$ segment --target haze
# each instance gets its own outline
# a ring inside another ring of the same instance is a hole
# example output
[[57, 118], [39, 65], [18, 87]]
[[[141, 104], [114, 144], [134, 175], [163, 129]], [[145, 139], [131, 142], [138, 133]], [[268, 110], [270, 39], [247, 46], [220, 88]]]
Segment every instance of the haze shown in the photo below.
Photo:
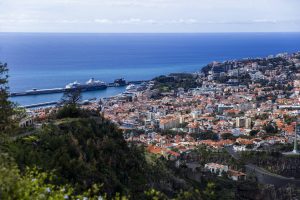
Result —
[[224, 32], [296, 32], [300, 31], [300, 0], [50, 0], [0, 0], [1, 13], [0, 16], [0, 32], [7, 32]]

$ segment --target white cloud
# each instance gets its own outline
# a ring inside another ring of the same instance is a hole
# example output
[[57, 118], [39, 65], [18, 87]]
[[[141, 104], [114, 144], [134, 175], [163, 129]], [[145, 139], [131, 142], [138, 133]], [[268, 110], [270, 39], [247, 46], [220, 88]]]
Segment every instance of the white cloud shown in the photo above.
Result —
[[251, 22], [256, 23], [278, 23], [279, 21], [275, 19], [255, 19]]
[[131, 18], [127, 19], [119, 20], [101, 19], [97, 19], [93, 20], [97, 23], [102, 24], [120, 24], [135, 25], [144, 24], [155, 25], [159, 25], [176, 24], [194, 24], [199, 23], [198, 20], [194, 19], [187, 19], [169, 20], [162, 20], [146, 19], [134, 18]]
[[236, 31], [244, 30], [251, 31], [300, 31], [300, 13], [298, 9], [300, 6], [300, 0], [254, 0], [248, 1], [244, 0], [25, 0], [0, 0], [1, 11], [0, 16], [0, 31], [42, 31], [46, 29], [59, 32], [80, 30], [91, 32], [100, 32], [104, 31], [111, 32], [146, 32], [149, 30], [157, 32], [171, 31], [188, 31], [192, 32], [199, 31], [213, 32]]
[[95, 23], [104, 24], [111, 24], [114, 22], [112, 20], [106, 19], [95, 19], [94, 21]]

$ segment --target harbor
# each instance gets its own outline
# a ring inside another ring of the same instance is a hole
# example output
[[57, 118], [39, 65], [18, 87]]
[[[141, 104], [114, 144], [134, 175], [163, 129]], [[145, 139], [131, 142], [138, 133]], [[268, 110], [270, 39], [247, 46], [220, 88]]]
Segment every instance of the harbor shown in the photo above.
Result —
[[[11, 93], [10, 96], [11, 101], [15, 102], [17, 106], [30, 109], [38, 108], [43, 107], [54, 106], [60, 101], [63, 96], [64, 92], [75, 90], [75, 88], [71, 89], [69, 87], [75, 83], [74, 81], [70, 86], [70, 84], [66, 85], [65, 88], [58, 88], [39, 90], [32, 90], [21, 92], [15, 93]], [[82, 95], [82, 101], [88, 101], [91, 99], [98, 99], [107, 98], [121, 94], [124, 94], [128, 92], [128, 90], [136, 89], [140, 89], [143, 84], [150, 81], [139, 80], [141, 81], [126, 81], [123, 79], [117, 79], [112, 83], [108, 83], [103, 87], [99, 87], [80, 88]]]
[[63, 88], [59, 88], [41, 89], [35, 89], [35, 88], [31, 90], [19, 92], [12, 92], [9, 97], [15, 97], [28, 96], [37, 95], [50, 94], [63, 93], [78, 90], [83, 91], [81, 92], [92, 91], [104, 90], [110, 87], [120, 87], [127, 86], [133, 84], [140, 84], [145, 82], [149, 82], [149, 80], [128, 81], [128, 82], [123, 79], [116, 79], [113, 83], [109, 83], [107, 84], [101, 81], [96, 81], [92, 78], [84, 84], [81, 84], [76, 81], [72, 83], [68, 84]]

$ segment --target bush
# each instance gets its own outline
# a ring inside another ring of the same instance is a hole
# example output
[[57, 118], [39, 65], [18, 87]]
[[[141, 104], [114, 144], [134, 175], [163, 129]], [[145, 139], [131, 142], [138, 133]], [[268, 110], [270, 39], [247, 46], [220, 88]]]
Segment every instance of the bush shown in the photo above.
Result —
[[61, 108], [58, 111], [56, 116], [58, 119], [69, 118], [75, 118], [80, 117], [81, 113], [81, 109], [76, 106], [77, 105], [70, 104], [69, 105], [65, 105]]

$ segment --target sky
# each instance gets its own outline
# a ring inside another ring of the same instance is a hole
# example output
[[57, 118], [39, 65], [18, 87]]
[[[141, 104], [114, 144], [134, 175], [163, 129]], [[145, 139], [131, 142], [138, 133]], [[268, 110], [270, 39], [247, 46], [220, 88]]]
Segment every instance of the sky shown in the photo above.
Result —
[[0, 32], [102, 32], [130, 33], [175, 32], [270, 32], [300, 32], [300, 0], [0, 0]]

